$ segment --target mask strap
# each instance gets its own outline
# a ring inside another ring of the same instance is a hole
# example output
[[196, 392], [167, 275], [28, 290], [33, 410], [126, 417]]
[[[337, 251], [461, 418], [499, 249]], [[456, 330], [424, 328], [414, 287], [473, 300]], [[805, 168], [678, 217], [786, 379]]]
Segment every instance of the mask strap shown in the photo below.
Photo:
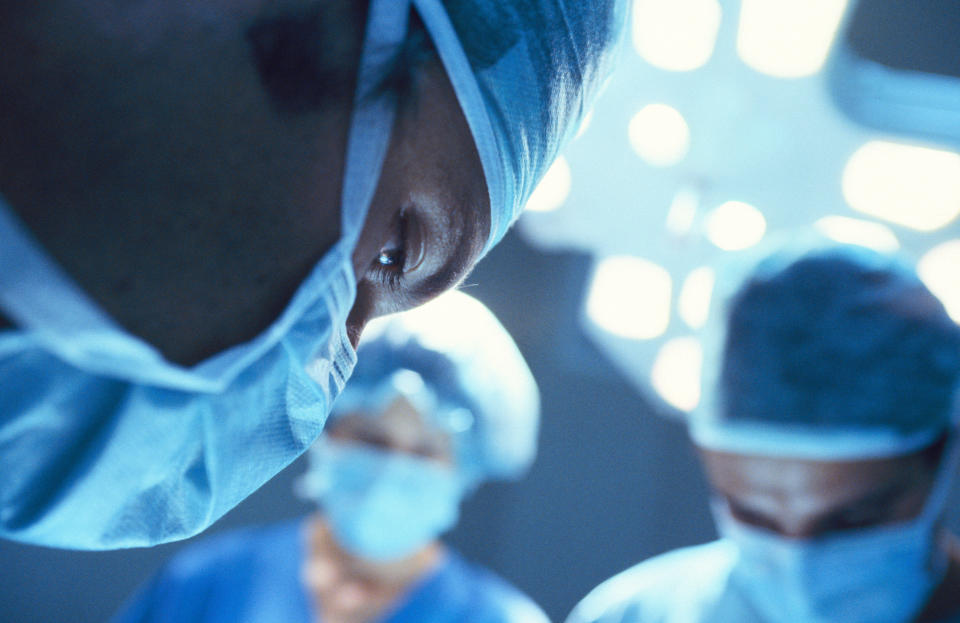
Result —
[[392, 133], [397, 107], [394, 98], [382, 96], [375, 91], [407, 35], [410, 8], [409, 0], [373, 0], [370, 5], [358, 75], [357, 88], [348, 139], [341, 202], [341, 239], [347, 241], [347, 248], [354, 249], [378, 184]]
[[490, 229], [482, 254], [486, 254], [506, 233], [513, 221], [515, 207], [506, 199], [509, 194], [507, 187], [508, 181], [500, 163], [502, 157], [490, 116], [474, 71], [444, 5], [441, 0], [412, 0], [436, 48], [476, 144], [487, 186], [490, 205]]
[[0, 272], [0, 308], [22, 329], [50, 335], [53, 339], [66, 327], [70, 332], [97, 333], [116, 333], [122, 330], [60, 267], [20, 221], [9, 206], [0, 197], [0, 266], [4, 267]]

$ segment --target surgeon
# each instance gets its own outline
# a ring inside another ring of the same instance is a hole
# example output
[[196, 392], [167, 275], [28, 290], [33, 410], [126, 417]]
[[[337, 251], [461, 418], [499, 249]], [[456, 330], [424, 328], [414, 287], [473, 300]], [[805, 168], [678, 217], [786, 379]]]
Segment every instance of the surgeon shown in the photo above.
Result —
[[960, 361], [960, 330], [908, 264], [860, 247], [819, 246], [801, 251], [782, 251], [762, 261], [730, 301], [714, 402], [691, 418], [689, 428], [713, 489], [713, 506], [720, 540], [671, 552], [635, 566], [600, 585], [575, 608], [567, 623], [599, 622], [890, 623], [960, 621], [960, 547], [943, 526], [948, 494], [957, 474]]
[[529, 467], [535, 456], [539, 409], [537, 386], [517, 347], [493, 315], [477, 300], [453, 291], [420, 309], [375, 322], [361, 344], [356, 374], [335, 403], [325, 435], [309, 450], [309, 469], [299, 483], [300, 494], [320, 505], [317, 513], [309, 517], [262, 528], [243, 529], [198, 542], [177, 554], [116, 618], [116, 622], [156, 622], [225, 621], [307, 623], [430, 622], [546, 623], [547, 618], [529, 598], [491, 572], [467, 561], [438, 539], [456, 524], [460, 500], [487, 479], [518, 479]]
[[87, 549], [141, 546], [184, 538], [202, 530], [298, 456], [316, 439], [355, 362], [354, 347], [368, 319], [420, 304], [463, 279], [474, 263], [501, 239], [565, 141], [573, 135], [608, 74], [625, 17], [625, 0], [508, 2], [485, 0], [145, 0], [54, 0], [2, 3], [0, 24], [0, 354], [0, 536], [36, 544]]

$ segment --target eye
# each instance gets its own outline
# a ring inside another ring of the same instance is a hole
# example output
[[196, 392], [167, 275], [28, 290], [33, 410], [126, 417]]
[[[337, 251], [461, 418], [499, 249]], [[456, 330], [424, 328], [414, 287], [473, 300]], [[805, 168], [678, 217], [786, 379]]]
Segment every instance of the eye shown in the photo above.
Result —
[[408, 216], [405, 210], [401, 210], [398, 216], [393, 235], [382, 247], [372, 265], [372, 272], [378, 280], [394, 288], [398, 286], [407, 262], [408, 230]]
[[403, 260], [403, 249], [389, 249], [381, 251], [376, 261], [382, 266], [387, 267], [398, 266], [402, 268]]

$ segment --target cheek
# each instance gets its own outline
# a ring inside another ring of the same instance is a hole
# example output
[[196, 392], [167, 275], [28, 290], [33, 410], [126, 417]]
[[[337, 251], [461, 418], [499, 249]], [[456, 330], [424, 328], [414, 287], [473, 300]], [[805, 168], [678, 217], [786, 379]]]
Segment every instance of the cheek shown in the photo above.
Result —
[[372, 311], [375, 301], [375, 295], [371, 294], [372, 287], [365, 281], [358, 284], [356, 300], [348, 316], [346, 325], [348, 337], [354, 349], [358, 346], [364, 327], [373, 317]]

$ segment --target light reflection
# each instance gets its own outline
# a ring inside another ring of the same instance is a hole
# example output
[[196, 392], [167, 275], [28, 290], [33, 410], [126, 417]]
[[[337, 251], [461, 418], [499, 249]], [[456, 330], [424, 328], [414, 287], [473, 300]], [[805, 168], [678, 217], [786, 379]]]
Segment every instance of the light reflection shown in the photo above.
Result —
[[614, 256], [603, 260], [596, 267], [587, 298], [586, 308], [589, 318], [600, 327], [612, 334], [631, 339], [650, 339], [663, 335], [669, 323], [671, 310], [672, 280], [668, 271], [659, 265], [640, 258], [628, 256]]
[[960, 214], [960, 156], [956, 152], [882, 141], [870, 141], [857, 150], [851, 157], [843, 171], [842, 182], [843, 195], [853, 209], [868, 215], [921, 231], [932, 231], [947, 225]]
[[846, 244], [853, 244], [868, 247], [883, 252], [891, 252], [899, 249], [900, 244], [894, 232], [888, 227], [882, 224], [864, 220], [836, 215], [829, 215], [819, 219], [814, 223], [815, 228], [829, 238], [838, 242]]
[[588, 129], [593, 119], [594, 110], [592, 109], [587, 112], [587, 113], [582, 120], [575, 136], [575, 138], [580, 138]]
[[686, 156], [690, 141], [690, 131], [685, 119], [676, 109], [664, 104], [649, 104], [637, 112], [629, 122], [628, 135], [631, 146], [640, 157], [653, 166], [670, 166], [678, 163]]
[[695, 221], [699, 205], [699, 194], [690, 188], [681, 188], [675, 194], [668, 211], [665, 225], [667, 230], [675, 235], [683, 235], [688, 233], [691, 229]]
[[940, 244], [927, 252], [918, 263], [917, 270], [920, 277], [931, 291], [940, 299], [949, 314], [956, 322], [960, 323], [960, 239], [954, 239]]
[[682, 284], [678, 305], [678, 313], [685, 323], [692, 329], [699, 329], [705, 324], [707, 319], [715, 280], [715, 270], [707, 265], [692, 270]]
[[720, 4], [715, 0], [636, 0], [633, 9], [632, 35], [634, 48], [647, 62], [659, 68], [674, 71], [689, 71], [703, 66], [712, 55], [722, 15]]
[[701, 391], [700, 382], [703, 355], [700, 343], [695, 337], [679, 337], [666, 342], [658, 352], [651, 371], [651, 383], [659, 395], [669, 404], [680, 410], [687, 411], [693, 410], [699, 404]]
[[847, 0], [742, 0], [737, 40], [737, 52], [746, 64], [757, 71], [776, 77], [793, 78], [811, 75], [819, 71], [823, 65], [847, 4]]
[[760, 242], [766, 232], [766, 221], [762, 213], [752, 205], [738, 201], [727, 201], [716, 208], [707, 216], [706, 231], [708, 239], [719, 248], [726, 251], [736, 251], [746, 249]]
[[556, 210], [565, 202], [569, 195], [571, 188], [571, 170], [565, 158], [561, 156], [553, 163], [532, 193], [526, 205], [526, 210], [537, 212], [546, 212]]

